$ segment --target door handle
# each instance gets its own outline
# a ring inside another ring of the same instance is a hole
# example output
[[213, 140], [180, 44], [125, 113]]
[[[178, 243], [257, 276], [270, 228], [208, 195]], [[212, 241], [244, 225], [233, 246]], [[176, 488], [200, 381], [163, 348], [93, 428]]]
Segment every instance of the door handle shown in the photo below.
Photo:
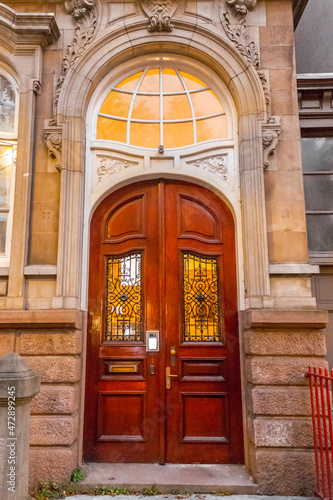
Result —
[[166, 367], [166, 389], [170, 389], [171, 387], [171, 377], [178, 377], [178, 375], [170, 373], [170, 367]]

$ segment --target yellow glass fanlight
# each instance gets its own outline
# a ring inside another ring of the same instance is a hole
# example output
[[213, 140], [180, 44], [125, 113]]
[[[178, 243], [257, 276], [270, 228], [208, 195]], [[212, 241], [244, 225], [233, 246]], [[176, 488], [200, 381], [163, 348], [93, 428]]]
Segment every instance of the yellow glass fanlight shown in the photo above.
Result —
[[140, 147], [155, 149], [163, 144], [166, 149], [177, 148], [215, 139], [228, 138], [227, 120], [223, 106], [213, 90], [198, 78], [185, 72], [168, 68], [154, 68], [134, 74], [113, 87], [105, 99], [99, 111], [97, 121], [97, 139], [117, 142]]

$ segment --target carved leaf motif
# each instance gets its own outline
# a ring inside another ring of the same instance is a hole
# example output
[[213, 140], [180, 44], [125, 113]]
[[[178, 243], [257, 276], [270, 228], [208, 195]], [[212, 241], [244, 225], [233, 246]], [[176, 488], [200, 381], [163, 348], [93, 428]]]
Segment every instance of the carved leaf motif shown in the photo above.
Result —
[[98, 181], [99, 183], [105, 175], [111, 175], [124, 169], [138, 164], [138, 162], [120, 159], [115, 157], [110, 157], [108, 158], [100, 158], [100, 163], [97, 169]]
[[148, 31], [152, 32], [155, 31], [165, 31], [169, 32], [173, 30], [173, 26], [171, 23], [171, 19], [179, 3], [175, 0], [142, 0], [142, 7], [144, 11], [149, 18]]
[[211, 173], [213, 173], [221, 177], [225, 180], [227, 180], [228, 176], [227, 155], [220, 155], [211, 157], [200, 159], [199, 160], [186, 162], [188, 164], [198, 168], [207, 169]]
[[226, 10], [223, 14], [225, 21], [223, 25], [227, 35], [247, 62], [255, 68], [262, 84], [265, 96], [266, 105], [270, 105], [270, 94], [266, 77], [260, 66], [260, 59], [254, 42], [250, 40], [247, 32], [245, 18], [248, 10], [252, 10], [257, 0], [227, 0], [226, 6]]
[[71, 13], [76, 21], [74, 36], [72, 43], [68, 45], [63, 61], [61, 74], [58, 80], [56, 88], [53, 108], [54, 122], [57, 110], [60, 93], [63, 84], [70, 68], [72, 68], [91, 42], [95, 33], [97, 25], [97, 16], [95, 7], [91, 2], [92, 8], [88, 9], [84, 7], [75, 9]]

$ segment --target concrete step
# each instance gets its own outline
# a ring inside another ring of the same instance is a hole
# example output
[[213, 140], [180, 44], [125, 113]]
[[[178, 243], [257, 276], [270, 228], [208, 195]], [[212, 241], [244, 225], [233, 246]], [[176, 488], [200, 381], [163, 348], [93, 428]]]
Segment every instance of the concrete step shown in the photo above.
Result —
[[188, 492], [199, 493], [205, 493], [226, 492], [234, 494], [258, 494], [258, 487], [253, 481], [243, 465], [197, 464], [131, 464], [89, 463], [82, 468], [86, 478], [79, 485], [81, 492], [87, 486], [125, 487], [132, 491], [140, 491], [144, 488], [150, 488], [153, 484], [164, 493]]

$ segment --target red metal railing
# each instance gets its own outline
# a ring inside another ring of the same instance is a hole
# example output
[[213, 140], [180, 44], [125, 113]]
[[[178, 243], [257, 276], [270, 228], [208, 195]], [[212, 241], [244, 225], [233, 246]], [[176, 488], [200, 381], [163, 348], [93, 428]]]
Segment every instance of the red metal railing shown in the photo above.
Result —
[[309, 366], [308, 376], [310, 383], [312, 416], [317, 482], [317, 489], [316, 493], [322, 500], [333, 500], [332, 495], [333, 487], [332, 483], [333, 477], [333, 448], [331, 444], [333, 441], [332, 402], [333, 374], [333, 369], [330, 375], [328, 369], [318, 368]]

